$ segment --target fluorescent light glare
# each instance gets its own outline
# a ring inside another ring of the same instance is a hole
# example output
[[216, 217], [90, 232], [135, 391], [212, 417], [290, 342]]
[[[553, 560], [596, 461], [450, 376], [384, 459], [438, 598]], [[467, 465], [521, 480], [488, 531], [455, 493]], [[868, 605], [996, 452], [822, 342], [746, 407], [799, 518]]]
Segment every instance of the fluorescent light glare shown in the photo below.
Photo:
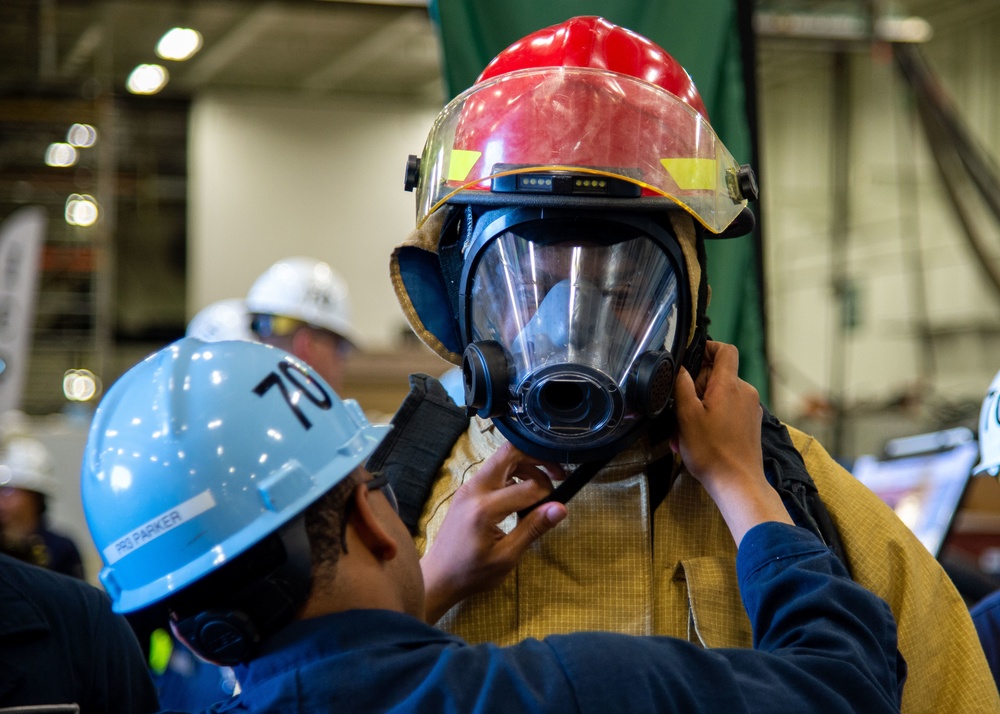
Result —
[[74, 123], [67, 132], [67, 142], [71, 145], [78, 148], [87, 148], [91, 147], [96, 143], [97, 137], [97, 133], [95, 128], [88, 124]]
[[202, 45], [202, 35], [195, 29], [175, 27], [164, 34], [158, 42], [155, 50], [157, 55], [163, 59], [177, 61], [182, 61], [188, 59], [196, 53]]
[[167, 83], [169, 75], [166, 69], [160, 65], [152, 64], [142, 64], [134, 68], [127, 80], [126, 87], [130, 93], [142, 95], [151, 95], [160, 91]]
[[72, 225], [85, 227], [93, 225], [97, 220], [99, 213], [98, 206], [93, 197], [85, 194], [73, 194], [68, 197], [65, 207], [65, 219], [68, 224]]
[[72, 166], [76, 163], [78, 156], [76, 149], [68, 143], [54, 142], [49, 145], [45, 153], [45, 162], [48, 166], [57, 167], [67, 167]]

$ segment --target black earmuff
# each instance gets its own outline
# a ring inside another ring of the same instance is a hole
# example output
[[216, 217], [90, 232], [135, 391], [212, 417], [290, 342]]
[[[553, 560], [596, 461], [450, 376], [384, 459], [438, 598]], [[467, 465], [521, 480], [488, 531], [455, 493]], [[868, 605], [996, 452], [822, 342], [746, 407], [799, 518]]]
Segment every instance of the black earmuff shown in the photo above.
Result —
[[190, 649], [204, 659], [220, 665], [231, 666], [247, 661], [252, 655], [260, 641], [260, 633], [249, 617], [243, 612], [232, 610], [208, 610], [191, 617], [180, 619], [172, 619], [171, 626], [177, 637]]
[[303, 517], [299, 517], [200, 581], [181, 591], [167, 603], [174, 632], [199, 657], [219, 665], [231, 666], [251, 660], [261, 640], [288, 624], [308, 597], [311, 584], [311, 551]]

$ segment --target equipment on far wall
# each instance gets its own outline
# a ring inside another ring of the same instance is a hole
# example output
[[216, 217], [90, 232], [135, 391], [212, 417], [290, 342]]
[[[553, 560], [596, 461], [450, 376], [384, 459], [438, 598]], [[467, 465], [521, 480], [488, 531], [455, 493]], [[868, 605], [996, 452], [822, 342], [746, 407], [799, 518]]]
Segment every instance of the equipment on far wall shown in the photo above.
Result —
[[883, 456], [863, 455], [855, 460], [852, 470], [856, 477], [891, 507], [935, 557], [939, 557], [969, 482], [979, 452], [974, 433], [965, 427], [888, 441]]

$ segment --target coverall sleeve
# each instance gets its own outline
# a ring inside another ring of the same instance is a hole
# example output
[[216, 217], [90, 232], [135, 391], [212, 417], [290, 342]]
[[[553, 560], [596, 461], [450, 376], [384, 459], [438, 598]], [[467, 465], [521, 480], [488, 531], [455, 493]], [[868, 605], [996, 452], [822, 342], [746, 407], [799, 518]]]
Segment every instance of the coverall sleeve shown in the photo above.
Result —
[[904, 713], [947, 712], [951, 714], [1000, 713], [1000, 698], [966, 605], [942, 567], [912, 532], [885, 503], [833, 460], [816, 440], [792, 428], [788, 428], [793, 442], [801, 454], [842, 538], [854, 580], [890, 604], [898, 625], [899, 648], [907, 662], [909, 675], [903, 702]]
[[754, 649], [703, 649], [691, 643], [669, 638], [628, 638], [611, 634], [568, 635], [547, 637], [573, 686], [581, 711], [601, 712], [613, 710], [699, 712], [775, 712], [779, 711], [874, 712], [899, 712], [906, 666], [897, 649], [895, 622], [887, 603], [852, 581], [839, 563], [811, 533], [792, 526], [769, 522], [755, 527], [745, 536], [736, 559], [740, 588], [754, 631]]

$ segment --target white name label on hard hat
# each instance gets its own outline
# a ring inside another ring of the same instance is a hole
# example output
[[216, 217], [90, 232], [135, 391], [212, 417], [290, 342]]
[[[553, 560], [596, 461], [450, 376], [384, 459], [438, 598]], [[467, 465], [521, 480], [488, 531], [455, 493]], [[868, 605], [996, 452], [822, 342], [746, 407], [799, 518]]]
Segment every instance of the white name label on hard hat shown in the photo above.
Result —
[[206, 490], [176, 507], [169, 510], [148, 521], [124, 536], [120, 538], [104, 549], [103, 554], [107, 564], [112, 565], [123, 557], [150, 543], [155, 539], [212, 508], [217, 505], [210, 490]]

